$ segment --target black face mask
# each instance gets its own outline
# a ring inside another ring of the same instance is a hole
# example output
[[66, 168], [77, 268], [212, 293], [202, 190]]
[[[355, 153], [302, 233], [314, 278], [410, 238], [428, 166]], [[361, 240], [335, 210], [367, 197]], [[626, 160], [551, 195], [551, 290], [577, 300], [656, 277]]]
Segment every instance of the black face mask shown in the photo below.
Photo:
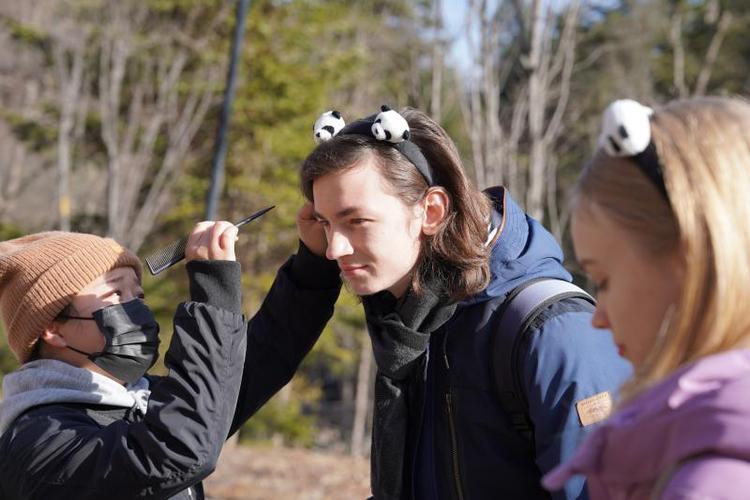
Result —
[[117, 378], [129, 384], [136, 383], [158, 360], [159, 326], [149, 308], [139, 298], [125, 303], [107, 306], [94, 312], [92, 317], [64, 316], [71, 319], [94, 320], [107, 341], [104, 349], [97, 353], [87, 353], [68, 345], [71, 350], [85, 355], [98, 366]]

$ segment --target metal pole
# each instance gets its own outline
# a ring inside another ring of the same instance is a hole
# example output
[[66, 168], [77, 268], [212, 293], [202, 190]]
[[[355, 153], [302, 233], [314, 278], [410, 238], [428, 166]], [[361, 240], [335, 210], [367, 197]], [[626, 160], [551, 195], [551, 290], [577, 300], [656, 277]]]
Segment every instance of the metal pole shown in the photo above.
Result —
[[236, 83], [236, 67], [240, 56], [242, 40], [244, 35], [246, 14], [251, 0], [238, 0], [236, 10], [236, 21], [230, 56], [225, 93], [215, 144], [212, 166], [211, 182], [206, 203], [206, 220], [214, 220], [216, 215], [218, 200], [224, 183], [224, 165], [227, 149], [227, 136]]

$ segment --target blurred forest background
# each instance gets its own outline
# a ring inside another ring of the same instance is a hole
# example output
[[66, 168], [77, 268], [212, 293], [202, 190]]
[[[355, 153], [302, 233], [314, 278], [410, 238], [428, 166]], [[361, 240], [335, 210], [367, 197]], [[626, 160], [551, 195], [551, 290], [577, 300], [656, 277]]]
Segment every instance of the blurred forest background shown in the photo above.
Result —
[[[278, 208], [242, 230], [237, 253], [243, 264], [246, 313], [257, 310], [279, 266], [298, 247], [294, 216], [302, 201], [297, 184], [297, 167], [313, 146], [311, 125], [322, 110], [339, 109], [348, 120], [374, 112], [383, 103], [421, 108], [440, 121], [458, 143], [468, 170], [481, 187], [503, 184], [565, 244], [569, 217], [565, 197], [584, 160], [593, 151], [601, 111], [612, 98], [631, 97], [653, 106], [673, 98], [704, 94], [749, 94], [750, 85], [750, 0], [554, 0], [357, 0], [253, 0], [248, 13], [231, 124], [225, 181], [218, 218], [234, 220], [271, 203]], [[0, 231], [0, 240], [39, 230], [62, 229], [111, 235], [142, 256], [185, 234], [203, 215], [235, 16], [235, 3], [223, 0], [0, 0]], [[314, 448], [361, 456], [368, 454], [373, 363], [360, 306], [353, 296], [342, 292], [335, 317], [293, 381], [243, 428], [239, 441]], [[187, 295], [184, 271], [178, 266], [161, 277], [145, 277], [147, 298], [167, 330], [176, 301]], [[17, 366], [3, 339], [0, 343], [0, 377]]]

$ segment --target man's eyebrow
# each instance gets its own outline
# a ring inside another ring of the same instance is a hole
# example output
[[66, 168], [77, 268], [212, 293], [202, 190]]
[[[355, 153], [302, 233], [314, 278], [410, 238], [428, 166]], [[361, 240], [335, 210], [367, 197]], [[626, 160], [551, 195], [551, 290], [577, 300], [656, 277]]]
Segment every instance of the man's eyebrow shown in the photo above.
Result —
[[[348, 216], [358, 212], [360, 210], [355, 207], [348, 207], [336, 213], [335, 216], [338, 218], [340, 218]], [[327, 219], [316, 211], [313, 211], [313, 216], [318, 219], [326, 220]]]

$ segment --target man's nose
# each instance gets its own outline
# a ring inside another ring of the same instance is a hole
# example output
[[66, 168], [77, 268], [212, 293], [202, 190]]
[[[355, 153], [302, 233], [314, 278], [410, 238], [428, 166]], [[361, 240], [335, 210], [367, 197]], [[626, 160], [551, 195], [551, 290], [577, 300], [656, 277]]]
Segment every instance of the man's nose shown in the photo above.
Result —
[[328, 236], [328, 244], [326, 252], [326, 257], [330, 260], [336, 260], [344, 256], [349, 255], [353, 252], [352, 246], [347, 238], [339, 232], [335, 231], [331, 231]]

